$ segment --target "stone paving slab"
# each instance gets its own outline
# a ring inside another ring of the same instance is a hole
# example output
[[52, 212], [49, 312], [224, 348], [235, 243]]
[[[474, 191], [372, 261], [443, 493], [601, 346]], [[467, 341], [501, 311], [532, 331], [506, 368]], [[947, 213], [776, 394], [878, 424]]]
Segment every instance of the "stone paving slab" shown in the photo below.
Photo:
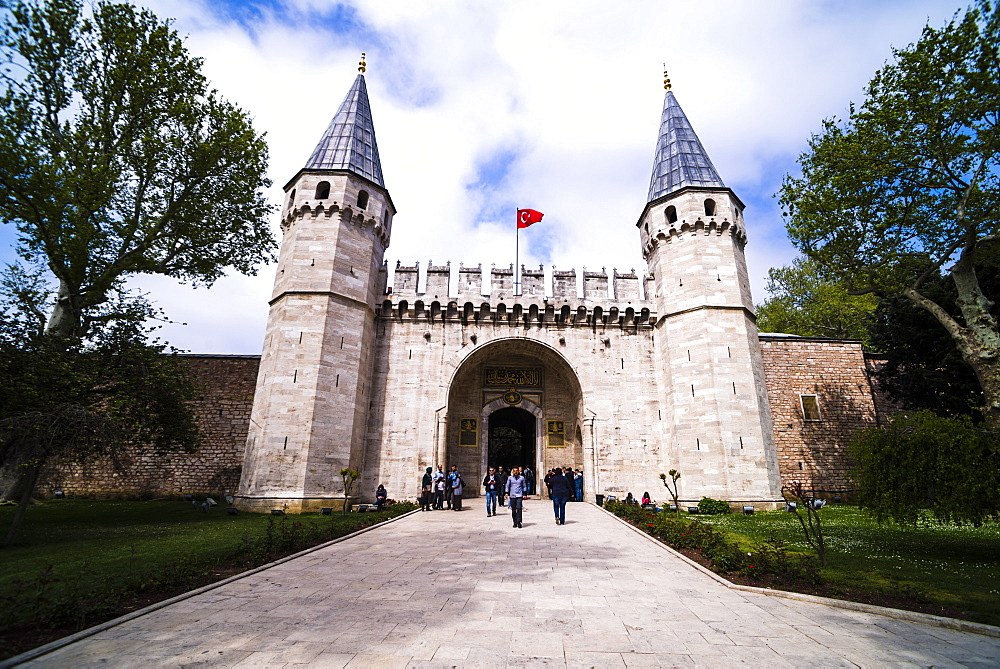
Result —
[[816, 603], [732, 590], [588, 503], [570, 504], [567, 525], [556, 526], [548, 502], [530, 499], [525, 505], [523, 530], [512, 528], [508, 516], [487, 517], [476, 499], [462, 511], [420, 512], [106, 629], [21, 665], [32, 667], [575, 667], [763, 667], [1000, 666], [1000, 639]]

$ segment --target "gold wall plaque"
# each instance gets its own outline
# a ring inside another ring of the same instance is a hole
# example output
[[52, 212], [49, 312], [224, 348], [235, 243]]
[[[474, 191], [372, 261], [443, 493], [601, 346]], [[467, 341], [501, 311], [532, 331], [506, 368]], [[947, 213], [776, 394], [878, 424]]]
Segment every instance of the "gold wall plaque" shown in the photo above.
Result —
[[507, 404], [513, 405], [517, 405], [523, 400], [522, 394], [515, 389], [512, 388], [505, 392], [502, 397]]
[[541, 370], [536, 368], [486, 368], [484, 375], [484, 385], [489, 386], [541, 386]]
[[478, 447], [478, 419], [472, 418], [464, 418], [460, 420], [460, 427], [459, 446], [474, 447]]
[[548, 447], [565, 447], [565, 424], [563, 420], [546, 420]]

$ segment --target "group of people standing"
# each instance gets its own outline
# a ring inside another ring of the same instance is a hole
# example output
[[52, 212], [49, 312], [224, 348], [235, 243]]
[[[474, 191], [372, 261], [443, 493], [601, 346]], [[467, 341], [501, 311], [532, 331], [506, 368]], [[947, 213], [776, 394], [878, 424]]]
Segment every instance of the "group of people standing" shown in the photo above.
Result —
[[[483, 480], [487, 517], [497, 516], [497, 506], [510, 506], [514, 529], [522, 527], [523, 498], [532, 493], [534, 475], [530, 467], [515, 467], [508, 473], [503, 466], [490, 467]], [[462, 497], [465, 483], [455, 465], [447, 475], [439, 464], [436, 473], [432, 467], [427, 467], [421, 481], [420, 511], [451, 509], [459, 512], [462, 508]], [[544, 479], [552, 503], [556, 525], [564, 525], [567, 501], [583, 501], [583, 473], [578, 469], [556, 467], [548, 471]]]
[[421, 511], [442, 510], [446, 508], [449, 510], [462, 511], [462, 499], [465, 483], [456, 466], [452, 466], [447, 475], [439, 464], [435, 472], [432, 467], [427, 466], [421, 481], [421, 492], [420, 501]]

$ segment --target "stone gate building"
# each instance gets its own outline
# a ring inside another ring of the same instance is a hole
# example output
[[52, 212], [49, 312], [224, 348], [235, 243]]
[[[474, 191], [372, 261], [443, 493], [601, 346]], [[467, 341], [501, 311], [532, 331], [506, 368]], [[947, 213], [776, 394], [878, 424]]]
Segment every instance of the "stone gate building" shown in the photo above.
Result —
[[339, 471], [347, 466], [362, 472], [357, 489], [365, 501], [382, 482], [394, 497], [415, 498], [424, 466], [457, 464], [474, 495], [487, 465], [530, 465], [538, 473], [557, 466], [583, 469], [586, 495], [660, 490], [659, 473], [679, 469], [681, 499], [694, 502], [704, 496], [767, 507], [780, 501], [782, 480], [800, 478], [827, 488], [847, 487], [843, 448], [850, 430], [874, 420], [872, 397], [858, 343], [758, 335], [744, 255], [747, 233], [743, 203], [722, 181], [667, 83], [647, 203], [637, 203], [634, 227], [647, 270], [641, 273], [553, 271], [549, 282], [541, 269], [483, 268], [455, 265], [387, 268], [383, 261], [397, 213], [383, 178], [363, 69], [307, 162], [287, 184], [281, 214], [282, 242], [236, 503], [246, 510], [316, 510], [344, 499]]

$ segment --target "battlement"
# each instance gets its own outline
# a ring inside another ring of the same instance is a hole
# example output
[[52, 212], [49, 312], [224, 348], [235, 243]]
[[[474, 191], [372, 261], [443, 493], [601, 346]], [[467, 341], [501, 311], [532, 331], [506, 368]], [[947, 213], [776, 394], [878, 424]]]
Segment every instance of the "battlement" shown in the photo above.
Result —
[[367, 227], [371, 228], [373, 235], [381, 242], [383, 247], [388, 247], [390, 232], [388, 223], [389, 219], [388, 212], [384, 212], [382, 219], [377, 218], [370, 213], [357, 210], [349, 205], [342, 208], [336, 200], [326, 205], [321, 202], [312, 207], [309, 202], [304, 202], [301, 206], [289, 208], [280, 221], [281, 231], [285, 233], [301, 221], [308, 219], [316, 220], [324, 217], [329, 220], [337, 213], [345, 223], [351, 223], [360, 227]]
[[522, 266], [520, 294], [515, 294], [514, 266], [466, 267], [460, 264], [455, 272], [449, 263], [436, 266], [431, 262], [422, 274], [419, 262], [411, 266], [397, 265], [392, 272], [393, 284], [379, 310], [380, 315], [400, 319], [420, 319], [469, 322], [505, 321], [511, 324], [539, 324], [637, 327], [650, 325], [655, 318], [651, 301], [646, 298], [646, 276], [642, 282], [633, 269], [622, 275], [613, 268], [610, 278], [605, 268], [598, 272], [583, 271], [579, 284], [576, 269], [559, 270], [554, 267], [548, 277], [542, 265], [533, 270]]

